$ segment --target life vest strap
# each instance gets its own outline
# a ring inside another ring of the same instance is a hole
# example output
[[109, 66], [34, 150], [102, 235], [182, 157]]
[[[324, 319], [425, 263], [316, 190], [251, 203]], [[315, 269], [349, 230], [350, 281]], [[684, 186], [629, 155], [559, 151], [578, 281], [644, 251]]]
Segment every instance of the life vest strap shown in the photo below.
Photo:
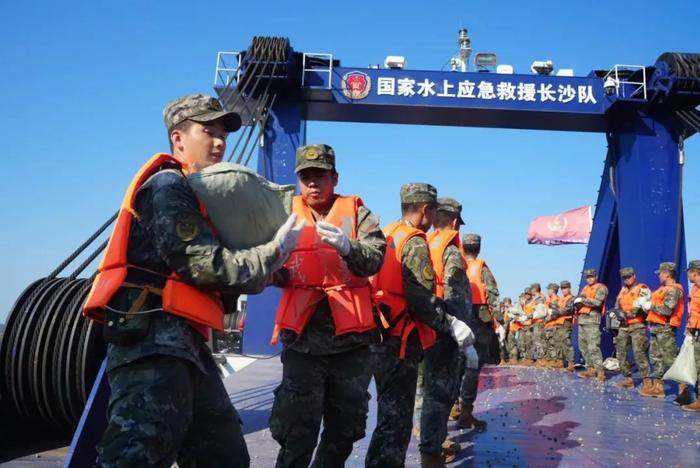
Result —
[[127, 320], [131, 319], [140, 311], [144, 304], [149, 294], [152, 294], [161, 297], [163, 296], [163, 289], [154, 287], [150, 285], [139, 285], [131, 283], [126, 282], [121, 285], [127, 288], [141, 289], [141, 293], [137, 297], [127, 312], [126, 317]]

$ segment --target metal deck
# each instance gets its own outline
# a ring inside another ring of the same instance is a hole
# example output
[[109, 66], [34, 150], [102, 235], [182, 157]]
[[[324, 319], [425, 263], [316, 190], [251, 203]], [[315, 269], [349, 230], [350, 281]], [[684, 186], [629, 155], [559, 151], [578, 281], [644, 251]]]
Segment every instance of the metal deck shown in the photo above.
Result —
[[[603, 384], [558, 371], [530, 368], [508, 367], [488, 367], [483, 370], [480, 384], [481, 392], [476, 404], [477, 416], [488, 421], [489, 429], [481, 433], [460, 430], [450, 423], [450, 436], [462, 444], [463, 451], [454, 467], [481, 466], [535, 467], [574, 466], [636, 466], [643, 465], [688, 467], [700, 466], [700, 414], [683, 412], [671, 403], [672, 395], [665, 400], [644, 398], [633, 392], [618, 390], [611, 386], [622, 377], [616, 375]], [[281, 363], [275, 358], [253, 362], [226, 379], [226, 387], [244, 422], [244, 429], [253, 467], [268, 468], [274, 466], [278, 446], [268, 433], [267, 424], [273, 399], [272, 393], [281, 376]], [[55, 450], [38, 455], [30, 455], [0, 465], [11, 467], [38, 466], [59, 466], [63, 451]], [[357, 442], [347, 467], [363, 467], [369, 437]], [[419, 467], [418, 441], [413, 437], [407, 458], [406, 467]], [[374, 427], [376, 406], [371, 400], [367, 431], [369, 436]]]
[[[602, 384], [559, 371], [531, 368], [509, 367], [488, 367], [483, 370], [480, 385], [481, 392], [476, 404], [476, 415], [489, 423], [488, 431], [479, 433], [461, 430], [450, 423], [449, 436], [462, 443], [463, 449], [459, 460], [450, 466], [459, 467], [474, 466], [543, 467], [566, 466], [635, 466], [644, 465], [692, 467], [700, 465], [700, 414], [684, 412], [672, 404], [673, 396], [668, 396], [666, 400], [643, 398], [634, 392], [618, 390], [612, 386], [621, 378], [618, 374]], [[266, 425], [273, 399], [272, 391], [279, 380], [281, 365], [277, 358], [266, 361], [257, 361], [226, 381], [232, 400], [241, 414], [251, 457], [251, 467], [273, 467], [278, 446], [270, 435]], [[376, 418], [374, 399], [370, 407], [367, 430], [368, 437], [357, 443], [347, 463], [348, 467], [363, 467], [365, 454]], [[413, 436], [406, 462], [407, 467], [419, 467], [417, 440]]]

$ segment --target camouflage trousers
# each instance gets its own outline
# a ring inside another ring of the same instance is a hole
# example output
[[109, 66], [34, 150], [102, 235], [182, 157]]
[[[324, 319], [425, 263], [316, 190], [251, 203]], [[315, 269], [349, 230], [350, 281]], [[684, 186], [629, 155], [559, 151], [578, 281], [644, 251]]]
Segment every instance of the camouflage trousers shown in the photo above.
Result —
[[519, 332], [521, 333], [520, 348], [521, 359], [531, 359], [532, 351], [532, 326], [526, 326]]
[[583, 314], [578, 316], [578, 338], [579, 350], [584, 358], [587, 368], [597, 369], [602, 369], [602, 355], [600, 345], [601, 332], [600, 331], [600, 323], [601, 317], [599, 313], [591, 312], [593, 313]]
[[[282, 351], [283, 374], [281, 382], [274, 392], [275, 397], [269, 422], [270, 433], [280, 446], [276, 464], [277, 468], [308, 467], [315, 449], [315, 458], [312, 466], [324, 467], [331, 466], [343, 466], [353, 447], [354, 442], [364, 437], [370, 396], [368, 390], [371, 377], [371, 358], [369, 347], [365, 346], [344, 353], [325, 355], [312, 355], [288, 349]], [[318, 443], [322, 420], [324, 428]]]
[[676, 357], [678, 351], [676, 343], [676, 328], [669, 325], [650, 324], [650, 342], [649, 355], [653, 371], [653, 377], [660, 380], [673, 363]]
[[366, 454], [366, 467], [392, 468], [404, 466], [406, 453], [410, 440], [413, 423], [413, 415], [419, 362], [423, 356], [415, 332], [409, 340], [404, 360], [399, 358], [400, 340], [394, 337], [387, 338], [379, 345], [372, 346], [372, 366], [377, 393], [377, 423]]
[[620, 364], [620, 371], [623, 376], [628, 377], [632, 375], [632, 371], [629, 361], [628, 351], [631, 345], [633, 353], [634, 359], [643, 378], [650, 377], [650, 370], [647, 358], [647, 352], [649, 348], [649, 344], [646, 334], [646, 326], [640, 323], [620, 328], [617, 335], [614, 340], [616, 351], [616, 355]]
[[141, 466], [170, 467], [176, 460], [180, 467], [200, 466], [223, 467], [249, 467], [250, 460], [242, 433], [240, 417], [231, 403], [215, 364], [211, 358], [204, 360], [207, 372], [203, 373], [191, 362], [177, 357], [154, 354], [115, 368], [107, 374], [111, 391], [109, 403], [109, 424], [97, 448], [102, 467], [132, 467]]
[[532, 340], [531, 347], [531, 359], [545, 359], [545, 340], [544, 325], [541, 323], [538, 324], [533, 324], [531, 327], [532, 332], [531, 339]]
[[571, 321], [566, 321], [563, 325], [554, 327], [553, 338], [554, 345], [557, 351], [557, 355], [556, 359], [565, 359], [567, 363], [573, 363], [574, 359], [574, 350], [572, 344], [572, 326]]
[[523, 332], [519, 331], [509, 330], [506, 341], [506, 347], [508, 355], [508, 359], [513, 362], [517, 361], [519, 356], [518, 349], [518, 343], [517, 334]]
[[545, 354], [546, 358], [550, 360], [561, 360], [561, 355], [560, 351], [556, 345], [556, 330], [561, 327], [558, 325], [553, 326], [545, 327], [544, 331], [546, 347]]
[[426, 351], [422, 365], [424, 372], [422, 391], [423, 400], [419, 415], [420, 419], [420, 452], [435, 455], [441, 455], [441, 446], [447, 435], [447, 423], [451, 408], [458, 396], [461, 376], [460, 368], [463, 364], [461, 351], [450, 335], [439, 337], [435, 345]]

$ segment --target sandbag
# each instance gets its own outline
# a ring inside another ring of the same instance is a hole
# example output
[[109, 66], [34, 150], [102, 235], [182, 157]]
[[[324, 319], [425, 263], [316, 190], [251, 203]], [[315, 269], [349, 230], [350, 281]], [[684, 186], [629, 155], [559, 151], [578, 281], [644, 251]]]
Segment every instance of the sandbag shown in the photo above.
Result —
[[248, 168], [238, 164], [223, 162], [206, 168], [200, 172], [188, 175], [188, 182], [200, 200], [205, 205], [210, 219], [218, 232], [222, 245], [232, 249], [245, 249], [265, 243], [271, 240], [278, 229], [286, 220], [291, 212], [295, 185], [279, 185], [269, 181]]
[[547, 313], [544, 304], [537, 304], [535, 307], [532, 318], [535, 319], [543, 319], [545, 318]]
[[695, 365], [694, 354], [693, 337], [686, 335], [680, 351], [674, 362], [662, 378], [664, 380], [672, 380], [681, 383], [696, 386], [697, 378], [697, 370]]

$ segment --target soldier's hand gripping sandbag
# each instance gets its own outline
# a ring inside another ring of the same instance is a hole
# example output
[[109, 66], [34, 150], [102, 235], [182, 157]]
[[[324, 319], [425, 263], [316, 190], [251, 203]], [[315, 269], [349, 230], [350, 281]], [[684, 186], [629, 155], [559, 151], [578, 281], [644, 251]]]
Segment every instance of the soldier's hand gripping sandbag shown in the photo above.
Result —
[[280, 254], [273, 264], [272, 269], [273, 271], [281, 268], [284, 263], [288, 260], [297, 243], [305, 224], [304, 220], [298, 220], [297, 215], [293, 213], [288, 218], [286, 222], [279, 228], [274, 237], [273, 241], [279, 248]]
[[474, 333], [468, 325], [454, 317], [455, 316], [446, 315], [450, 328], [450, 333], [460, 348], [465, 346], [469, 346], [473, 345], [475, 338]]
[[342, 229], [330, 223], [323, 221], [316, 222], [316, 231], [323, 241], [336, 249], [341, 256], [347, 255], [350, 251], [350, 242], [348, 236], [344, 233]]
[[231, 163], [218, 163], [188, 176], [188, 182], [207, 210], [208, 216], [215, 227], [223, 245], [230, 249], [246, 249], [266, 243], [272, 240], [280, 227], [288, 220], [294, 191], [294, 185], [277, 185], [267, 180], [246, 167]]

